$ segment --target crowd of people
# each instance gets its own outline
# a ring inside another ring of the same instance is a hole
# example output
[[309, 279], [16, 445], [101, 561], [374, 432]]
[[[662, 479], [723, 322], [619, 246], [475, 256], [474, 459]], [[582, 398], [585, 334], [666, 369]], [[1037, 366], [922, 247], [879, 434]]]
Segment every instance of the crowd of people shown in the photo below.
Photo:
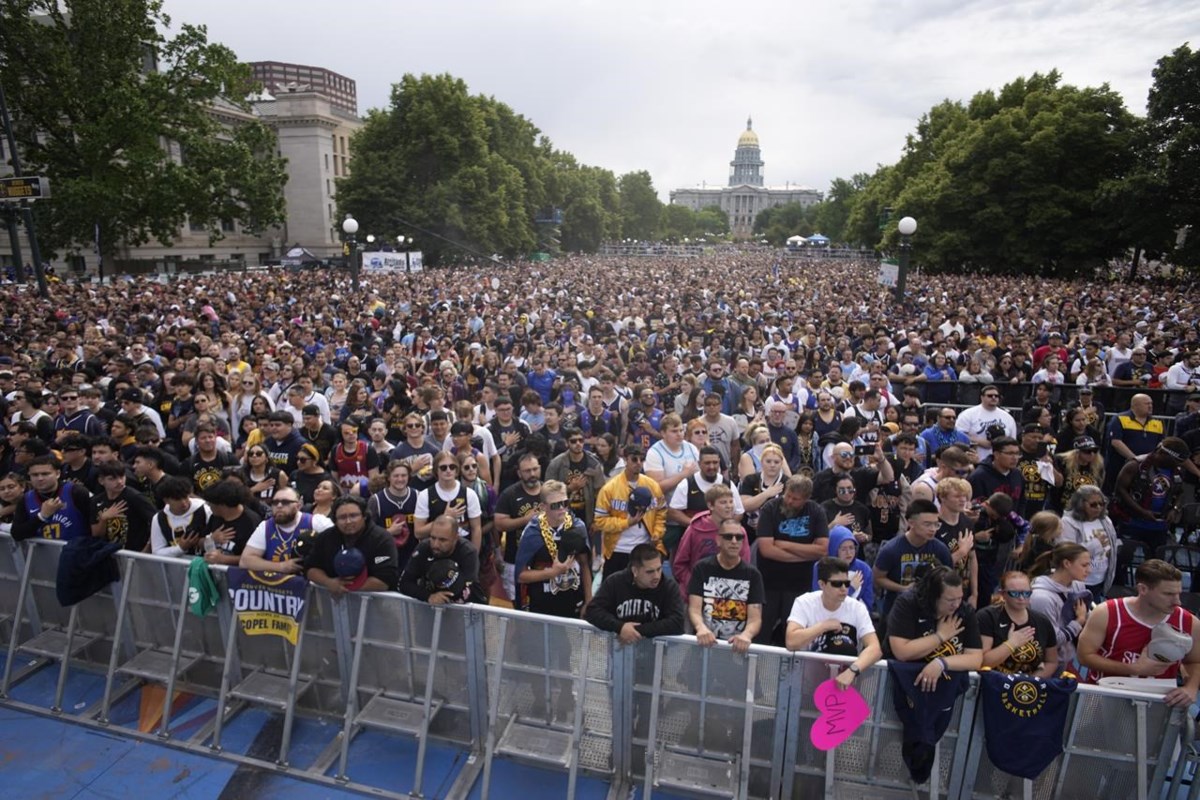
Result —
[[[755, 642], [854, 656], [841, 685], [882, 657], [924, 664], [913, 680], [932, 692], [943, 674], [981, 668], [1045, 675], [1180, 677], [1166, 702], [1189, 706], [1200, 686], [1200, 653], [1182, 597], [1192, 578], [1172, 564], [1171, 548], [1189, 533], [1200, 471], [1200, 297], [1186, 285], [1073, 283], [1020, 277], [912, 276], [906, 301], [898, 305], [867, 263], [783, 262], [773, 250], [730, 251], [700, 258], [564, 258], [552, 262], [371, 275], [356, 295], [341, 276], [273, 272], [54, 287], [50, 301], [6, 285], [0, 345], [0, 408], [8, 429], [0, 444], [0, 524], [16, 538], [97, 536], [136, 550], [303, 575], [333, 592], [396, 590], [431, 603], [504, 602], [533, 613], [587, 619], [626, 642], [689, 630], [703, 646], [722, 640], [741, 653]], [[1188, 639], [1184, 650], [1165, 662], [1148, 654], [1164, 627]]]

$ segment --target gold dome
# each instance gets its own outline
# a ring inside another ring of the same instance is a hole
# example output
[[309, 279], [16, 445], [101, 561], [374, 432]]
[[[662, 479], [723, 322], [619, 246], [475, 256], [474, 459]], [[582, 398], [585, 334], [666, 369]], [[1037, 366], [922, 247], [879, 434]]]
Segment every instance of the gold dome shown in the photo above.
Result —
[[759, 148], [759, 139], [757, 135], [752, 129], [752, 119], [748, 117], [747, 124], [747, 128], [739, 137], [737, 146], [740, 148], [745, 147], [750, 147]]

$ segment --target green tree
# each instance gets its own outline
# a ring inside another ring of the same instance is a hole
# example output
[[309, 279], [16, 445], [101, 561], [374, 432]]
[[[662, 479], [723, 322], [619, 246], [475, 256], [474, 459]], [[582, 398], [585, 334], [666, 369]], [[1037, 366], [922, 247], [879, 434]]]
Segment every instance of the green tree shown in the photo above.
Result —
[[1188, 229], [1183, 245], [1171, 255], [1177, 263], [1200, 267], [1200, 51], [1193, 51], [1186, 43], [1159, 60], [1152, 74], [1154, 80], [1149, 94], [1147, 112], [1147, 133], [1151, 150], [1154, 155], [1157, 181], [1163, 192], [1165, 218], [1174, 229]]
[[678, 241], [695, 235], [697, 230], [697, 222], [696, 213], [684, 206], [668, 204], [663, 206], [659, 230], [662, 239]]
[[432, 237], [417, 232], [414, 236], [433, 264], [448, 254], [462, 255], [445, 241], [461, 243], [478, 252], [512, 255], [528, 253], [535, 245], [534, 209], [519, 162], [533, 177], [537, 130], [489, 98], [471, 96], [464, 81], [445, 75], [404, 76], [392, 89], [391, 109], [372, 111], [355, 137], [350, 176], [338, 180], [339, 211], [353, 213], [363, 230], [388, 231], [403, 227], [401, 220], [437, 235]]
[[729, 233], [730, 229], [728, 215], [718, 206], [705, 206], [696, 213], [696, 234], [702, 236], [709, 234], [716, 236], [723, 236]]
[[766, 238], [771, 245], [781, 246], [793, 235], [810, 236], [815, 232], [808, 210], [802, 203], [791, 203], [765, 209], [756, 216], [753, 230], [755, 237]]
[[966, 107], [946, 100], [922, 117], [898, 164], [879, 169], [856, 198], [847, 222], [852, 237], [867, 241], [886, 208], [894, 209], [891, 219], [876, 241], [890, 249], [898, 240], [894, 221], [907, 214], [919, 221], [916, 256], [923, 266], [936, 270], [972, 269], [1011, 273], [1071, 275], [1089, 272], [1125, 248], [1121, 224], [1107, 211], [1104, 196], [1111, 183], [1131, 170], [1137, 125], [1118, 94], [1105, 85], [1091, 89], [1061, 85], [1058, 72], [1017, 79], [997, 91], [979, 92]]
[[834, 179], [824, 201], [810, 207], [809, 217], [815, 229], [837, 244], [847, 240], [847, 223], [856, 195], [862, 191], [869, 177], [864, 173], [859, 173], [849, 180], [841, 178]]
[[641, 240], [652, 240], [657, 238], [663, 203], [659, 200], [649, 173], [643, 170], [624, 174], [617, 180], [620, 196], [621, 222], [621, 236]]
[[185, 221], [206, 227], [212, 240], [221, 238], [221, 222], [235, 220], [254, 233], [283, 219], [284, 162], [275, 156], [275, 136], [265, 125], [247, 118], [223, 126], [212, 112], [217, 107], [248, 113], [244, 98], [252, 87], [250, 71], [226, 46], [208, 43], [205, 28], [183, 24], [175, 36], [167, 38], [170, 21], [157, 0], [0, 0], [0, 78], [7, 96], [25, 172], [50, 177], [53, 199], [36, 204], [40, 238], [53, 250], [93, 240], [95, 226], [99, 227], [103, 256], [111, 256], [121, 244], [136, 246], [154, 239], [169, 245]]

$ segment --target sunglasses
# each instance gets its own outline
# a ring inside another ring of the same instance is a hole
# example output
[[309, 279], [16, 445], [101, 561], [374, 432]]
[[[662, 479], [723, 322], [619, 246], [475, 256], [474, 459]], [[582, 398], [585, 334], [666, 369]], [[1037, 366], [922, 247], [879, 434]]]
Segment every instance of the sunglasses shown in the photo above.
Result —
[[443, 472], [458, 472], [458, 466], [454, 464], [443, 464], [438, 466], [438, 471]]
[[719, 534], [722, 539], [726, 541], [741, 541], [745, 539], [745, 534]]
[[292, 505], [299, 503], [297, 500], [279, 499], [273, 499], [269, 505], [275, 506]]
[[552, 510], [559, 510], [566, 509], [569, 504], [567, 500], [561, 500], [547, 503], [547, 507]]
[[856, 489], [853, 487], [841, 487], [836, 490], [838, 495], [847, 495], [855, 493]]
[[850, 587], [852, 582], [848, 579], [835, 579], [827, 581], [829, 586], [840, 589]]
[[1032, 592], [1031, 590], [1005, 590], [1005, 594], [1009, 597], [1015, 599], [1030, 599]]

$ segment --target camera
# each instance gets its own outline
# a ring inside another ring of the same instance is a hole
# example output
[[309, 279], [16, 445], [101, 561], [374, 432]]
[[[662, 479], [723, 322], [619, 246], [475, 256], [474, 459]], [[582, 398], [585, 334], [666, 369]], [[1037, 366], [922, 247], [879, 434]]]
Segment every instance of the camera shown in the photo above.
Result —
[[997, 423], [989, 424], [984, 432], [986, 438], [990, 441], [1006, 435], [1006, 430], [1003, 424]]
[[866, 457], [872, 455], [875, 451], [875, 445], [871, 444], [863, 444], [854, 446], [854, 455], [857, 457]]

